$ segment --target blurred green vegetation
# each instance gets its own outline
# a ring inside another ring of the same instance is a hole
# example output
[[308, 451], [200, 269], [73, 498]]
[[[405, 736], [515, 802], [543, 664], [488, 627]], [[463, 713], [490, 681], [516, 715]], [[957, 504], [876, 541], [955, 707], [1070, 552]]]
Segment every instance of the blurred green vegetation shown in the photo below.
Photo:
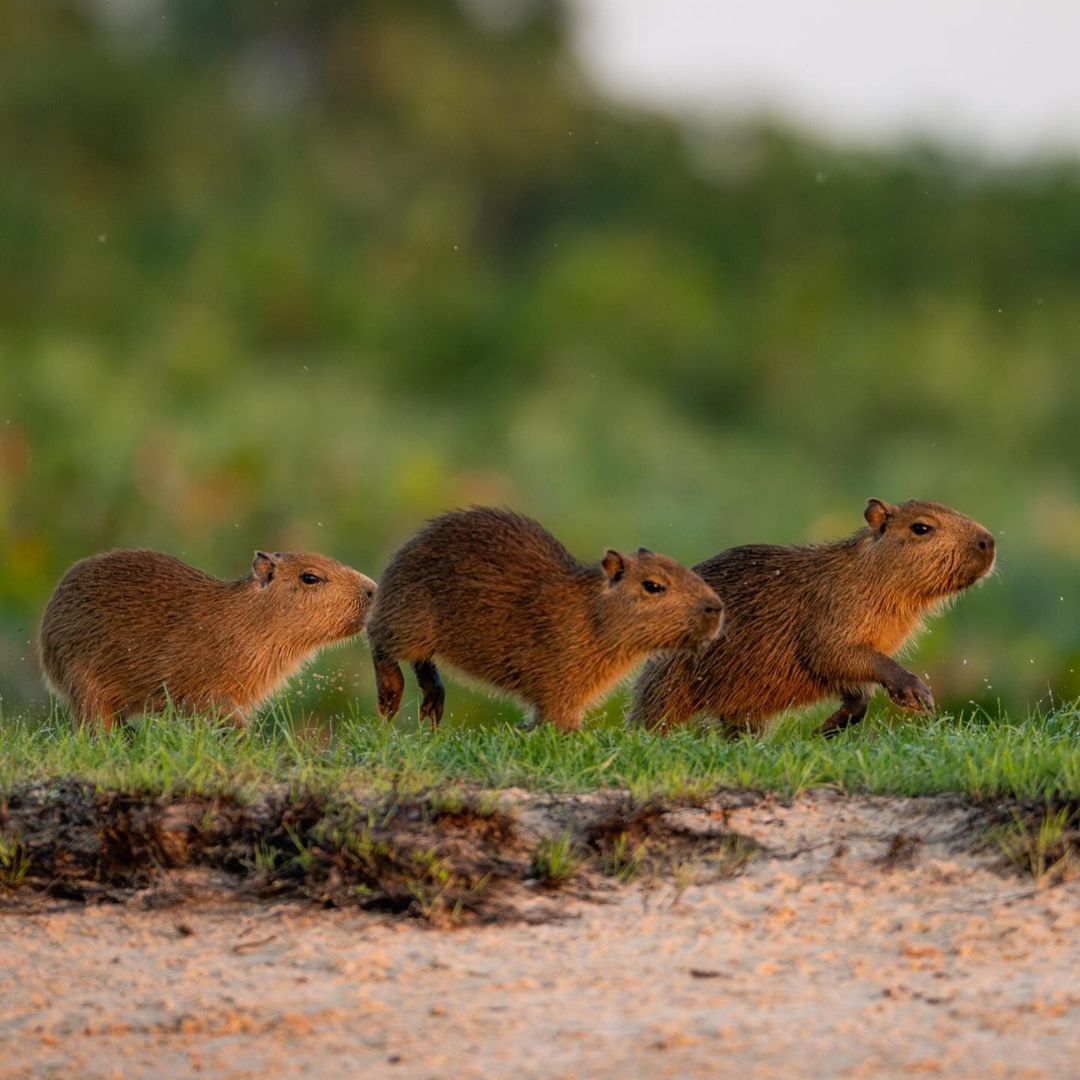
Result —
[[[1000, 573], [933, 624], [914, 655], [944, 706], [1002, 701], [1023, 715], [1030, 703], [1080, 695], [1080, 164], [1071, 160], [998, 167], [919, 145], [884, 154], [837, 148], [758, 122], [682, 125], [599, 102], [576, 66], [558, 6], [522, 5], [523, 19], [496, 28], [449, 3], [184, 0], [132, 3], [0, 1], [0, 692], [8, 709], [44, 700], [30, 644], [48, 591], [72, 560], [108, 546], [155, 545], [226, 577], [245, 573], [254, 548], [323, 550], [377, 576], [386, 557], [427, 515], [468, 501], [509, 503], [542, 519], [581, 556], [641, 543], [693, 562], [735, 542], [819, 540], [855, 529], [866, 497], [939, 499], [977, 517], [1000, 535]], [[360, 644], [327, 655], [299, 694], [307, 707], [333, 712], [354, 696], [371, 709], [369, 659]], [[486, 700], [454, 686], [452, 709]]]

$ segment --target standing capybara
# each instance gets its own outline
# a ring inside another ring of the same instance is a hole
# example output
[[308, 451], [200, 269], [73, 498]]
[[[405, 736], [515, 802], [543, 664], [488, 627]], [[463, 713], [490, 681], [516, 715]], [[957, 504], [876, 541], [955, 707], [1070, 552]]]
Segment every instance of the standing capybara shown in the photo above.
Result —
[[437, 517], [401, 547], [385, 571], [367, 631], [377, 677], [380, 714], [392, 718], [399, 710], [404, 681], [397, 661], [410, 661], [424, 696], [419, 715], [437, 725], [443, 712], [444, 692], [435, 663], [436, 658], [521, 700], [531, 708], [533, 722], [548, 720], [564, 730], [578, 729], [587, 706], [601, 698], [639, 659], [661, 650], [697, 647], [717, 636], [723, 610], [717, 595], [697, 575], [673, 559], [640, 548], [635, 556], [608, 550], [599, 566], [582, 564], [534, 520], [504, 509], [474, 508]]
[[645, 666], [634, 687], [630, 720], [651, 727], [678, 725], [700, 714], [759, 731], [780, 711], [839, 695], [841, 707], [823, 723], [822, 732], [832, 734], [863, 719], [875, 683], [884, 686], [897, 706], [914, 711], [934, 711], [933, 697], [923, 681], [891, 659], [930, 613], [992, 571], [995, 559], [995, 539], [982, 525], [957, 512], [931, 502], [911, 501], [896, 506], [871, 498], [864, 512], [867, 526], [847, 539], [811, 547], [745, 546], [724, 551], [693, 568], [718, 592], [725, 605], [725, 634], [702, 652], [654, 659]]
[[48, 602], [40, 631], [40, 657], [47, 684], [80, 721], [99, 720], [105, 727], [139, 710], [160, 710], [169, 702], [187, 711], [209, 711], [242, 722], [323, 646], [360, 633], [377, 587], [374, 581], [354, 569], [319, 554], [256, 553], [250, 575], [227, 583], [166, 554], [149, 550], [116, 550], [86, 558], [68, 569]]

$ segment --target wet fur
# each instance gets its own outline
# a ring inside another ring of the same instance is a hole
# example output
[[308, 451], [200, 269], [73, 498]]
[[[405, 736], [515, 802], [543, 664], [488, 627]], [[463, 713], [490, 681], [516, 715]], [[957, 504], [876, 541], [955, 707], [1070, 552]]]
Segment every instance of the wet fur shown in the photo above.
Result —
[[[693, 568], [717, 591], [725, 606], [725, 629], [720, 638], [698, 654], [656, 658], [647, 664], [633, 687], [630, 721], [660, 728], [683, 724], [699, 714], [762, 732], [777, 713], [832, 697], [842, 697], [841, 708], [824, 723], [827, 734], [858, 722], [865, 712], [872, 684], [881, 682], [904, 707], [915, 707], [918, 679], [891, 660], [916, 634], [924, 620], [993, 568], [994, 538], [975, 521], [938, 504], [914, 501], [896, 507], [871, 499], [867, 527], [845, 540], [813, 546], [753, 545], [726, 550]], [[916, 537], [909, 528], [916, 520], [934, 524], [932, 537]]]

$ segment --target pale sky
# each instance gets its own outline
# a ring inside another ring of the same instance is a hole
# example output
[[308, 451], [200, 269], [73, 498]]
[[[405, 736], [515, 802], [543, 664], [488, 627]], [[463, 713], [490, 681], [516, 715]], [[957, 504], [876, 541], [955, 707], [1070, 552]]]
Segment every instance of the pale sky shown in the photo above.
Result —
[[1080, 0], [745, 0], [572, 0], [568, 4], [587, 73], [610, 96], [681, 112], [730, 114], [762, 109], [841, 138], [882, 143], [917, 133], [1007, 158], [1058, 150], [1080, 153]]

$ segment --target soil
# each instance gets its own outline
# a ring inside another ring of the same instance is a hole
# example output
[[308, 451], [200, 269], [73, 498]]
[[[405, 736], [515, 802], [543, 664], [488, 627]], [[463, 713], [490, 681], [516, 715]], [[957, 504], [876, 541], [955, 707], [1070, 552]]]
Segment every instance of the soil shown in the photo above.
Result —
[[[43, 827], [26, 841], [32, 856], [53, 858], [49, 879], [31, 876], [0, 899], [4, 959], [0, 969], [0, 1077], [610, 1077], [1075, 1077], [1080, 1056], [1080, 880], [1063, 875], [1039, 882], [1005, 867], [999, 846], [978, 843], [1000, 810], [949, 799], [861, 798], [822, 790], [791, 801], [724, 792], [702, 807], [636, 806], [619, 793], [574, 798], [503, 793], [496, 804], [394, 804], [404, 833], [372, 833], [366, 870], [343, 858], [330, 840], [342, 808], [310, 807], [288, 825], [301, 847], [276, 840], [275, 815], [289, 812], [273, 799], [254, 809], [214, 807], [216, 818], [240, 824], [208, 826], [208, 808], [122, 804], [125, 828], [106, 797], [71, 788], [66, 796], [28, 793], [4, 809], [7, 832], [49, 803], [82, 807], [83, 825], [64, 819], [64, 840]], [[567, 882], [545, 881], [536, 864], [537, 840], [569, 835], [584, 864]], [[441, 860], [429, 880], [404, 888], [423, 844]], [[456, 901], [437, 903], [429, 887], [440, 879]], [[123, 873], [124, 851], [142, 871]], [[261, 842], [259, 866], [249, 853]]]

